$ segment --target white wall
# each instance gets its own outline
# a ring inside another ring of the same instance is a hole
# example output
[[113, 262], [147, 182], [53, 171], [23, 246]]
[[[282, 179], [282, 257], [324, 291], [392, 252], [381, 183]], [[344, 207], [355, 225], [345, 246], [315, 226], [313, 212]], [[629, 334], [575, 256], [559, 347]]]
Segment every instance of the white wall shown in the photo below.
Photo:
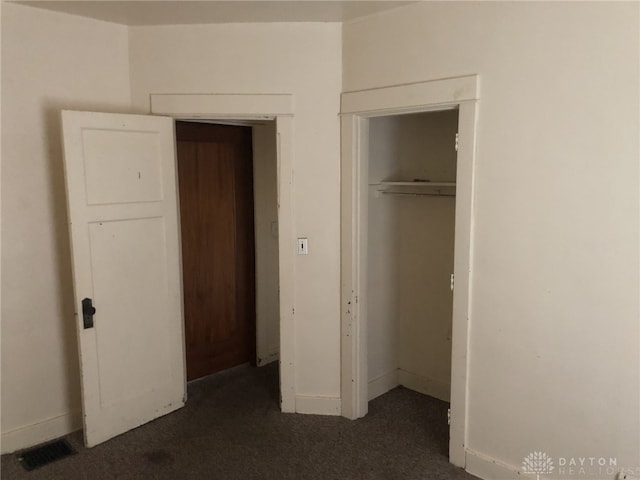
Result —
[[[399, 230], [399, 204], [391, 197], [375, 195], [379, 186], [369, 186], [368, 196], [367, 255], [367, 353], [368, 399], [372, 399], [399, 385], [397, 372], [398, 366], [399, 332], [397, 324], [397, 314], [401, 307], [397, 284], [397, 279], [402, 275], [398, 252], [403, 232]], [[375, 125], [370, 125], [370, 158], [385, 151], [384, 145], [377, 149], [374, 141], [384, 138], [376, 134]]]
[[296, 257], [295, 274], [295, 386], [298, 397], [318, 397], [319, 402], [329, 408], [339, 404], [340, 362], [339, 293], [339, 95], [341, 91], [341, 24], [298, 23], [294, 24], [233, 24], [186, 26], [136, 27], [130, 28], [130, 47], [132, 98], [135, 109], [141, 112], [149, 112], [149, 94], [154, 93], [289, 93], [294, 95], [294, 220], [297, 236], [309, 238], [309, 255]]
[[2, 257], [2, 451], [6, 452], [63, 434], [80, 426], [80, 398], [66, 203], [62, 162], [59, 115], [61, 109], [128, 110], [130, 101], [128, 61], [127, 29], [121, 26], [4, 3], [2, 23]]
[[256, 323], [257, 365], [262, 366], [278, 359], [279, 349], [280, 319], [279, 290], [279, 262], [277, 184], [277, 160], [276, 129], [275, 120], [252, 126], [253, 151], [254, 228], [255, 236]]
[[347, 91], [477, 73], [481, 76], [478, 127], [468, 390], [469, 449], [511, 467], [501, 469], [468, 454], [467, 467], [480, 475], [509, 478], [529, 452], [541, 450], [556, 458], [576, 456], [616, 457], [619, 465], [640, 466], [639, 327], [639, 141], [639, 5], [635, 3], [437, 3], [425, 2], [345, 25], [343, 32], [343, 89]]
[[481, 75], [469, 378], [469, 448], [516, 468], [531, 449], [544, 450], [553, 456], [617, 456], [619, 465], [638, 465], [639, 426], [638, 183], [638, 3], [421, 3], [344, 26], [341, 77], [341, 30], [338, 24], [266, 24], [132, 28], [127, 52], [127, 29], [119, 26], [2, 3], [2, 449], [6, 451], [68, 431], [78, 423], [79, 398], [67, 228], [58, 121], [59, 108], [127, 111], [131, 78], [133, 104], [140, 113], [149, 111], [148, 93], [293, 93], [295, 97], [295, 222], [298, 235], [310, 238], [310, 254], [296, 262], [296, 390], [299, 395], [335, 399], [339, 394], [339, 165], [338, 92], [474, 73]]
[[[450, 276], [453, 271], [455, 197], [411, 196], [378, 194], [378, 190], [389, 190], [401, 193], [438, 193], [409, 187], [382, 187], [380, 181], [407, 181], [422, 180], [455, 182], [456, 176], [455, 135], [457, 131], [457, 110], [421, 114], [379, 117], [369, 120], [369, 174], [367, 303], [369, 399], [399, 384], [446, 401], [450, 399], [452, 309], [453, 297], [450, 287]], [[456, 193], [451, 189], [444, 189], [442, 193]]]

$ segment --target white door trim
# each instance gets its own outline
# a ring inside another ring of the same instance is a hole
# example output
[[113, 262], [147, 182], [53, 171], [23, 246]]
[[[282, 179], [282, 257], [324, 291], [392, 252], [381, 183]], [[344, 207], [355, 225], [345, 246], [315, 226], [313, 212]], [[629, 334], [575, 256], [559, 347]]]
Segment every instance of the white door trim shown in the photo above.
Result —
[[293, 197], [293, 96], [286, 94], [150, 94], [151, 114], [171, 116], [176, 119], [244, 120], [275, 119], [277, 134], [278, 204], [279, 246], [280, 318], [280, 376], [281, 410], [285, 412], [295, 412], [295, 366], [294, 279], [295, 243]]
[[459, 108], [459, 139], [456, 200], [454, 272], [456, 281], [453, 304], [453, 321], [451, 393], [450, 462], [464, 468], [467, 439], [468, 341], [471, 284], [473, 217], [473, 198], [478, 75], [460, 77], [346, 93], [342, 94], [342, 132], [341, 295], [341, 375], [342, 415], [354, 419], [366, 415], [368, 406], [366, 281], [367, 265], [367, 247], [368, 119], [372, 117], [408, 113], [414, 113], [452, 108]]
[[218, 118], [248, 119], [273, 118], [280, 116], [293, 116], [293, 96], [289, 94], [151, 94], [151, 113], [183, 118], [209, 118], [213, 114]]

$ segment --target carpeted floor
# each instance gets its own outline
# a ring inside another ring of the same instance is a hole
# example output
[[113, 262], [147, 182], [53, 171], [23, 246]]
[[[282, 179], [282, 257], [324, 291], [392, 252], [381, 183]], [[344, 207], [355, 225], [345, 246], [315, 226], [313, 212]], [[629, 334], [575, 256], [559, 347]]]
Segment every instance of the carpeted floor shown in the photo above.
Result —
[[200, 479], [214, 480], [289, 479], [301, 480], [398, 479], [472, 479], [476, 478], [449, 464], [447, 456], [448, 427], [446, 420], [447, 404], [400, 387], [370, 402], [369, 415], [356, 421], [335, 417], [279, 413], [278, 405], [278, 381], [276, 364], [261, 368], [243, 366], [191, 383], [188, 388], [189, 397], [186, 407], [180, 410], [91, 449], [84, 448], [80, 431], [66, 437], [77, 450], [77, 454], [29, 472], [24, 470], [14, 455], [2, 455], [1, 476], [3, 480], [60, 480], [157, 479], [177, 480]]

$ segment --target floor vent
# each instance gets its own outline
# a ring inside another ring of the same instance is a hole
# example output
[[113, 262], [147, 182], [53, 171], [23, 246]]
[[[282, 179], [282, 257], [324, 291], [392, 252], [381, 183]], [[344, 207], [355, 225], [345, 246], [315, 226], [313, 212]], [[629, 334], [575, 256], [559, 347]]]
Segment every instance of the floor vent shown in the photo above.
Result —
[[26, 470], [30, 471], [34, 469], [53, 462], [60, 459], [77, 453], [73, 447], [65, 440], [59, 440], [22, 452], [17, 455], [18, 460]]

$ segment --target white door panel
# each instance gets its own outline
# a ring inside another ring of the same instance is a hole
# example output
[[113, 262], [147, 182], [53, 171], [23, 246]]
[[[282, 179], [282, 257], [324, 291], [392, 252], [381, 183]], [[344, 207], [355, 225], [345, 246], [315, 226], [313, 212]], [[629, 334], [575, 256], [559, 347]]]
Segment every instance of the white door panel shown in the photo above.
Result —
[[[116, 321], [97, 322], [95, 326], [98, 356], [100, 360], [98, 371], [100, 401], [102, 408], [140, 397], [157, 387], [170, 386], [170, 378], [164, 374], [170, 370], [168, 355], [154, 356], [154, 349], [158, 348], [163, 352], [169, 351], [169, 342], [165, 332], [171, 325], [162, 325], [161, 321], [168, 320], [163, 312], [164, 306], [155, 294], [160, 293], [159, 298], [168, 298], [164, 235], [164, 221], [161, 217], [134, 221], [97, 222], [89, 224], [93, 281], [93, 295], [94, 305], [100, 305], [98, 319], [130, 319], [130, 322]], [[117, 348], [118, 355], [110, 355], [109, 350]], [[131, 288], [133, 284], [145, 288]]]
[[159, 153], [161, 139], [159, 132], [132, 132], [97, 129], [84, 129], [82, 134], [84, 161], [86, 169], [86, 183], [88, 204], [92, 205], [149, 201], [159, 201], [163, 198], [161, 157]]
[[[70, 223], [82, 385], [85, 443], [92, 446], [183, 406], [185, 390], [181, 272], [175, 170], [175, 152], [173, 120], [169, 118], [144, 116], [64, 111], [63, 116], [65, 164]], [[91, 298], [96, 309], [93, 328], [85, 328], [82, 313], [83, 298]]]

